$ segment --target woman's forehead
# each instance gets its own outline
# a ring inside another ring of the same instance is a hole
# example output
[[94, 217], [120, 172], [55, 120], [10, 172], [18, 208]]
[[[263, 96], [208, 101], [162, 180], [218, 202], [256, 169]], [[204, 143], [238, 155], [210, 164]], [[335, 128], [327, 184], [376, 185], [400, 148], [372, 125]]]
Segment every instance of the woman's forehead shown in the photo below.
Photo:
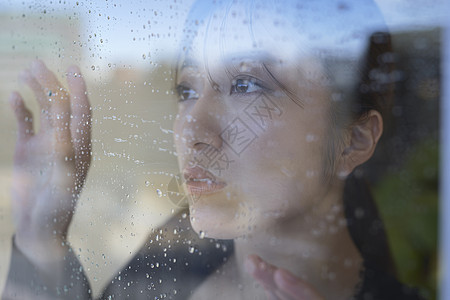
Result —
[[[282, 58], [278, 58], [271, 53], [262, 51], [246, 51], [242, 52], [234, 52], [224, 53], [216, 63], [212, 62], [213, 65], [229, 66], [233, 66], [240, 69], [240, 70], [245, 72], [246, 68], [252, 68], [258, 66], [265, 65], [269, 65], [282, 64], [286, 61]], [[202, 57], [198, 55], [198, 52], [190, 51], [185, 51], [180, 57], [178, 68], [178, 70], [182, 70], [186, 68], [190, 68], [199, 69], [204, 65], [202, 62]], [[210, 65], [211, 68], [211, 62]]]
[[279, 79], [284, 78], [283, 74], [287, 74], [295, 76], [297, 80], [305, 80], [314, 78], [323, 74], [323, 67], [320, 62], [314, 59], [297, 59], [293, 62], [285, 59], [274, 56], [273, 53], [252, 51], [253, 52], [242, 52], [230, 53], [219, 60], [205, 62], [197, 59], [187, 53], [181, 56], [179, 62], [177, 70], [181, 74], [185, 70], [192, 75], [195, 74], [220, 74], [224, 72], [229, 74], [238, 73], [246, 73], [261, 77], [274, 76]]
[[281, 57], [286, 60], [317, 56], [329, 55], [339, 57], [353, 58], [361, 55], [367, 43], [369, 34], [383, 27], [383, 20], [374, 4], [370, 1], [363, 0], [353, 1], [316, 0], [312, 1], [259, 1], [234, 1], [208, 2], [200, 1], [193, 7], [185, 28], [186, 37], [183, 48], [191, 58], [200, 62], [206, 60], [212, 62], [231, 58], [234, 54], [249, 53], [264, 53], [268, 56]]

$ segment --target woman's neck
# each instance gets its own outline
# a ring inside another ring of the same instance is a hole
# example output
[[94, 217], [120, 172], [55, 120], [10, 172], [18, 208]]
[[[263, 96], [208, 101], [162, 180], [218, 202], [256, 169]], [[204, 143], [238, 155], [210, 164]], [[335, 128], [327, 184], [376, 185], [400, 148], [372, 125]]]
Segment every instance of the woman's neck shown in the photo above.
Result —
[[244, 238], [235, 239], [236, 262], [239, 276], [245, 288], [250, 290], [254, 288], [254, 280], [246, 271], [244, 266], [246, 258], [251, 254], [255, 254], [272, 265], [288, 270], [314, 287], [327, 299], [346, 299], [355, 292], [355, 287], [360, 280], [359, 275], [362, 264], [362, 258], [353, 241], [347, 228], [341, 197], [335, 197], [336, 193], [331, 193], [325, 198], [320, 207], [297, 216], [288, 220], [281, 220], [269, 228], [251, 233]]

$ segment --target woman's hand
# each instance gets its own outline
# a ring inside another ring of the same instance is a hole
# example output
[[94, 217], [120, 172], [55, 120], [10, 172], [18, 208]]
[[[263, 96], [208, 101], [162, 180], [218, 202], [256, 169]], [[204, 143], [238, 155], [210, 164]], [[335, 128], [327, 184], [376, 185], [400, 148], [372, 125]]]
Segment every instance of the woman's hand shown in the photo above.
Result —
[[18, 136], [14, 159], [12, 198], [12, 206], [13, 216], [16, 227], [15, 241], [18, 248], [37, 266], [45, 268], [47, 263], [57, 260], [63, 253], [66, 234], [74, 212], [75, 205], [86, 178], [91, 159], [91, 110], [84, 81], [77, 66], [72, 66], [67, 71], [67, 82], [70, 93], [59, 82], [54, 74], [40, 60], [34, 60], [29, 69], [25, 70], [18, 77], [32, 89], [40, 108], [40, 132], [34, 132], [31, 112], [26, 107], [20, 94], [14, 91], [10, 97], [10, 104], [17, 118]]
[[261, 283], [265, 290], [267, 296], [269, 300], [323, 300], [324, 298], [311, 286], [288, 271], [269, 264], [256, 255], [251, 255], [247, 258], [246, 265], [247, 271], [259, 282]]

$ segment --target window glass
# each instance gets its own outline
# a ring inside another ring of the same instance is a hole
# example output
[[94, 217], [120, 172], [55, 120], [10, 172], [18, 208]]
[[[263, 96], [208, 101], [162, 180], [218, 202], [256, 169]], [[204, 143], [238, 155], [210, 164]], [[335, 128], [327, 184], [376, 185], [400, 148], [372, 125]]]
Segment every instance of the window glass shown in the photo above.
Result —
[[5, 297], [21, 299], [39, 295], [43, 298], [178, 299], [223, 297], [249, 299], [267, 296], [282, 299], [305, 293], [312, 299], [357, 297], [429, 299], [437, 298], [440, 118], [444, 1], [363, 1], [82, 1], [69, 0], [44, 3], [33, 1], [8, 1], [0, 4], [0, 79], [2, 146], [0, 152], [0, 289]]

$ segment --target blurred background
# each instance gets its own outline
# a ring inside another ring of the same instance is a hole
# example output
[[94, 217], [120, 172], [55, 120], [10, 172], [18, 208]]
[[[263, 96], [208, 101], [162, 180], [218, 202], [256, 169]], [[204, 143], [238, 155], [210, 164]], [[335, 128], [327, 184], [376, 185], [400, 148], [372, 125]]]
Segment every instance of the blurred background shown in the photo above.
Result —
[[[0, 291], [7, 274], [13, 228], [10, 213], [10, 181], [16, 132], [14, 116], [7, 102], [9, 92], [19, 89], [35, 114], [38, 108], [29, 90], [17, 82], [17, 74], [35, 58], [43, 59], [64, 83], [65, 69], [72, 64], [79, 65], [86, 80], [93, 109], [93, 163], [71, 227], [69, 239], [82, 262], [92, 285], [94, 295], [98, 295], [114, 274], [123, 267], [142, 245], [151, 229], [161, 224], [180, 208], [168, 198], [168, 183], [178, 172], [172, 136], [172, 123], [176, 115], [176, 101], [173, 96], [173, 64], [176, 58], [178, 37], [182, 34], [183, 21], [192, 1], [82, 1], [68, 0], [52, 1], [44, 4], [39, 1], [6, 1], [0, 2], [0, 122], [2, 146], [0, 152]], [[397, 88], [389, 128], [368, 168], [372, 170], [369, 175], [381, 214], [386, 224], [400, 280], [420, 288], [426, 299], [436, 299], [437, 268], [439, 143], [439, 109], [441, 97], [441, 27], [447, 13], [441, 9], [444, 0], [427, 1], [423, 0], [378, 0], [379, 5], [392, 32], [398, 70]]]

